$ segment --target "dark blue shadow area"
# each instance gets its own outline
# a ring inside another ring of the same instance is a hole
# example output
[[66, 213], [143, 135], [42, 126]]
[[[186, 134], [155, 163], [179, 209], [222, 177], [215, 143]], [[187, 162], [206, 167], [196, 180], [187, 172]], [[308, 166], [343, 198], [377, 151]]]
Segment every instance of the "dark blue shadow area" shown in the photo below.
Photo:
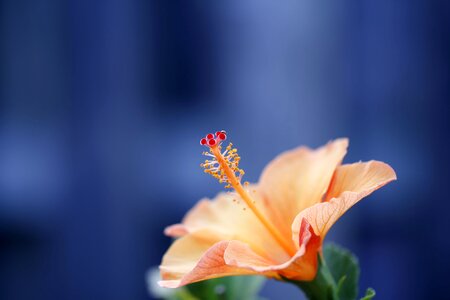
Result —
[[[351, 210], [333, 229], [328, 239], [350, 248], [359, 256], [362, 269], [361, 288], [374, 287], [380, 299], [442, 299], [447, 293], [450, 241], [448, 237], [450, 204], [446, 190], [450, 177], [449, 135], [450, 63], [450, 5], [445, 1], [328, 1], [321, 3], [258, 1], [245, 2], [118, 0], [108, 1], [0, 0], [0, 299], [149, 299], [144, 276], [149, 267], [158, 265], [171, 240], [163, 236], [163, 227], [177, 222], [196, 201], [205, 196], [212, 197], [224, 187], [205, 175], [198, 166], [202, 159], [198, 138], [210, 131], [226, 129], [239, 149], [247, 180], [256, 182], [263, 167], [278, 153], [301, 144], [317, 147], [336, 137], [350, 137], [350, 150], [345, 162], [375, 159], [390, 163], [398, 173], [398, 181], [378, 191]], [[301, 296], [296, 289], [271, 281], [263, 291], [268, 299], [297, 299]]]

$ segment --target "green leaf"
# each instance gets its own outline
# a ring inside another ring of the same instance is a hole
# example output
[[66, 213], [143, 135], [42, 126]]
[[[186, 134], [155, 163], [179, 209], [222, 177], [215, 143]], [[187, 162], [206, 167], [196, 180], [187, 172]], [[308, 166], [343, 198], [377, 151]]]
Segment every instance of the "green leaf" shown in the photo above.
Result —
[[349, 251], [343, 248], [333, 244], [329, 244], [324, 247], [323, 253], [326, 265], [330, 271], [332, 276], [337, 284], [336, 291], [339, 300], [353, 300], [357, 298], [358, 294], [358, 283], [360, 271], [357, 258]]
[[374, 298], [376, 294], [375, 290], [371, 288], [368, 288], [366, 291], [366, 293], [364, 297], [360, 299], [363, 300], [370, 300]]
[[224, 300], [245, 299], [254, 300], [258, 299], [258, 294], [266, 278], [259, 276], [229, 276], [231, 277], [226, 277], [208, 280], [195, 283], [186, 286], [187, 290], [195, 297], [199, 299]]
[[259, 276], [240, 276], [226, 277], [208, 280], [195, 283], [182, 287], [174, 289], [164, 288], [160, 287], [157, 283], [160, 279], [158, 268], [152, 268], [147, 272], [146, 279], [149, 293], [155, 298], [169, 300], [201, 300], [205, 299], [212, 300], [225, 300], [246, 299], [253, 300], [260, 299], [257, 295], [261, 289], [265, 280], [265, 277]]

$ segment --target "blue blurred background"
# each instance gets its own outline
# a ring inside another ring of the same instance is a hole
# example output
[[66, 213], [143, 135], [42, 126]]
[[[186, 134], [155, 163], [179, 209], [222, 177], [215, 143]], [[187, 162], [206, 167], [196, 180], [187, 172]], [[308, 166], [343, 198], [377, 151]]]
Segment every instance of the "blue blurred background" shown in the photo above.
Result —
[[[247, 180], [256, 181], [263, 167], [278, 153], [303, 143], [315, 147], [337, 137], [348, 136], [351, 143], [346, 162], [375, 159], [390, 163], [400, 179], [361, 202], [334, 227], [328, 239], [350, 248], [359, 256], [362, 269], [361, 288], [374, 286], [380, 299], [443, 299], [448, 293], [450, 205], [447, 189], [450, 181], [449, 131], [450, 69], [450, 5], [448, 1], [260, 1], [40, 0], [0, 0], [0, 299], [148, 299], [144, 276], [147, 269], [158, 264], [171, 241], [162, 234], [164, 226], [178, 222], [187, 210], [202, 196], [212, 196], [224, 188], [198, 168], [203, 149], [197, 144], [201, 136], [210, 131], [225, 129], [239, 148]], [[270, 299], [301, 299], [296, 288], [270, 281], [262, 293]]]

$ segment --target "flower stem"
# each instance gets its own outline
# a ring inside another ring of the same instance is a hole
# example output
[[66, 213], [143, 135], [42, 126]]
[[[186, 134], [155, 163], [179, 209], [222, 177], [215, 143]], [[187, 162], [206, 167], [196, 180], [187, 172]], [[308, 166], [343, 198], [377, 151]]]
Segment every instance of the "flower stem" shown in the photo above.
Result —
[[337, 289], [337, 284], [332, 276], [331, 272], [322, 256], [323, 255], [319, 255], [319, 267], [315, 278], [311, 281], [289, 281], [297, 286], [304, 292], [308, 299], [313, 300], [338, 300]]

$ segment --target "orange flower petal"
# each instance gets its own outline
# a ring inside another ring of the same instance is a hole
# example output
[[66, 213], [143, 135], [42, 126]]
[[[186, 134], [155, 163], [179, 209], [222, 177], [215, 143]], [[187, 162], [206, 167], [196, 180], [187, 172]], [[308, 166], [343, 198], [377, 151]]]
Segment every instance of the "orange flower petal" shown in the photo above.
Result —
[[396, 179], [396, 175], [393, 169], [388, 165], [384, 163], [376, 161], [372, 161], [365, 163], [357, 163], [339, 166], [336, 170], [334, 177], [324, 202], [314, 205], [299, 213], [292, 224], [292, 237], [295, 243], [297, 239], [301, 221], [304, 219], [308, 220], [314, 230], [315, 234], [320, 235], [323, 239], [331, 227], [346, 211], [360, 200], [370, 194], [377, 189]]
[[286, 262], [278, 264], [255, 253], [247, 244], [240, 241], [223, 241], [215, 242], [214, 236], [207, 230], [198, 231], [194, 234], [190, 234], [175, 241], [166, 254], [160, 267], [162, 279], [159, 283], [162, 287], [174, 288], [198, 281], [226, 276], [258, 274], [270, 277], [280, 278], [280, 276], [295, 280], [311, 280], [315, 276], [317, 269], [317, 252], [320, 245], [320, 238], [315, 235], [306, 220], [301, 223], [299, 242], [301, 246], [295, 255]]
[[162, 280], [158, 284], [163, 287], [174, 288], [198, 281], [225, 276], [238, 275], [246, 275], [256, 273], [246, 269], [242, 269], [232, 266], [228, 266], [225, 262], [223, 257], [230, 241], [218, 241], [211, 232], [204, 230], [195, 233], [187, 235], [175, 241], [164, 256], [160, 268]]
[[231, 241], [224, 254], [224, 258], [227, 265], [234, 266], [242, 269], [246, 269], [266, 276], [280, 278], [280, 276], [294, 280], [312, 280], [316, 274], [318, 265], [317, 256], [318, 250], [321, 245], [320, 237], [315, 235], [307, 221], [303, 220], [299, 229], [300, 235], [298, 239], [300, 246], [295, 255], [286, 262], [279, 264], [267, 260], [253, 252], [246, 244], [238, 241]]
[[183, 220], [182, 224], [173, 225], [166, 228], [165, 233], [170, 236], [177, 237], [208, 229], [211, 232], [220, 240], [238, 240], [249, 245], [253, 251], [265, 258], [273, 261], [282, 262], [288, 260], [290, 257], [276, 241], [254, 214], [248, 209], [243, 210], [246, 206], [237, 194], [233, 193], [219, 193], [214, 200], [203, 199], [193, 208], [189, 211]]
[[280, 230], [282, 234], [287, 236], [291, 235], [291, 225], [297, 214], [306, 208], [320, 202], [323, 196], [326, 192], [336, 167], [340, 164], [347, 151], [348, 143], [348, 139], [338, 139], [320, 148], [314, 150], [304, 147], [300, 147], [290, 151], [283, 153], [274, 159], [264, 170], [260, 179], [259, 190], [263, 199], [266, 213], [277, 226]]

